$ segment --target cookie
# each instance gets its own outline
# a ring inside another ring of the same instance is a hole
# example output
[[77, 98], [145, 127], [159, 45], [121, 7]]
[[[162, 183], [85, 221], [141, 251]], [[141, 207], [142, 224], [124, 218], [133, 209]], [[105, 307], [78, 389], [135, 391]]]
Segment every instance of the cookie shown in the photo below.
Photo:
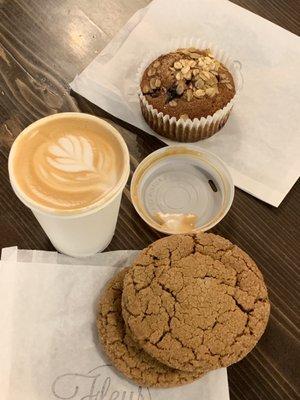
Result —
[[97, 319], [97, 327], [100, 339], [107, 355], [115, 367], [128, 378], [141, 386], [158, 387], [156, 388], [179, 386], [193, 381], [202, 375], [198, 373], [189, 373], [175, 370], [162, 364], [150, 356], [139, 347], [132, 339], [130, 335], [126, 333], [125, 324], [122, 317], [121, 302], [124, 276], [129, 269], [125, 268], [109, 281], [99, 303]]
[[221, 367], [226, 367], [240, 360], [253, 349], [263, 333], [267, 324], [270, 308], [267, 292], [262, 275], [253, 260], [242, 250], [227, 240], [217, 235], [204, 233], [198, 234], [175, 235], [160, 239], [142, 251], [125, 277], [122, 301], [123, 316], [132, 337], [146, 352], [166, 365], [184, 371], [193, 371], [204, 372]]

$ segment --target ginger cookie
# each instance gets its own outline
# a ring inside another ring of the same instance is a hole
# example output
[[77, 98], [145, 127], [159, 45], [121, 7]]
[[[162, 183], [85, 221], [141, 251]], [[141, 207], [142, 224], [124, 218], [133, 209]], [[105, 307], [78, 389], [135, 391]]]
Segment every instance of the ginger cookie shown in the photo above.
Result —
[[245, 252], [222, 237], [212, 234], [197, 234], [175, 235], [158, 240], [140, 253], [132, 267], [125, 276], [122, 303], [123, 316], [130, 333], [135, 341], [150, 355], [163, 363], [179, 370], [204, 372], [221, 367], [226, 367], [242, 359], [253, 349], [265, 330], [269, 316], [270, 308], [266, 287], [261, 273], [255, 263]]
[[97, 319], [97, 327], [100, 340], [107, 355], [115, 367], [129, 379], [142, 386], [162, 388], [177, 386], [191, 382], [203, 375], [199, 373], [191, 373], [179, 371], [162, 364], [150, 356], [137, 345], [126, 331], [125, 324], [122, 317], [121, 301], [124, 277], [129, 268], [125, 268], [117, 273], [108, 283], [99, 303]]

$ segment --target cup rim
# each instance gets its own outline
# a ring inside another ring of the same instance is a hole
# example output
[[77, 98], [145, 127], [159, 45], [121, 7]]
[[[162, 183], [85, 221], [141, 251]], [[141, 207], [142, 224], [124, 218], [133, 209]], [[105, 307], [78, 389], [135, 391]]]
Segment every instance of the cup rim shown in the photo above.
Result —
[[[33, 211], [50, 216], [62, 218], [72, 218], [84, 216], [91, 214], [105, 207], [115, 199], [124, 188], [128, 179], [130, 171], [130, 162], [129, 151], [125, 141], [118, 130], [105, 120], [94, 115], [78, 112], [63, 112], [44, 117], [27, 126], [17, 137], [11, 147], [8, 159], [8, 169], [10, 182], [13, 189], [18, 198], [29, 208]], [[59, 210], [39, 204], [24, 193], [19, 186], [13, 172], [13, 159], [16, 146], [20, 139], [20, 137], [29, 133], [34, 128], [38, 126], [54, 120], [64, 119], [67, 118], [75, 118], [83, 120], [92, 120], [96, 122], [101, 126], [105, 126], [115, 137], [118, 141], [123, 152], [124, 158], [124, 166], [122, 174], [116, 186], [101, 199], [85, 207], [74, 210]]]
[[[210, 229], [219, 223], [225, 216], [231, 207], [234, 197], [235, 189], [231, 175], [227, 167], [220, 157], [213, 153], [204, 149], [188, 144], [177, 144], [179, 145], [167, 146], [150, 153], [138, 166], [134, 172], [132, 177], [130, 190], [131, 196], [131, 200], [139, 216], [152, 228], [162, 233], [170, 235], [175, 233], [162, 228], [161, 225], [151, 218], [140, 203], [138, 193], [138, 189], [141, 181], [145, 175], [150, 169], [152, 167], [164, 157], [172, 156], [172, 152], [176, 149], [176, 153], [181, 150], [190, 152], [191, 156], [205, 155], [218, 162], [220, 169], [218, 172], [225, 186], [226, 180], [229, 187], [229, 190], [227, 194], [228, 199], [225, 205], [216, 215], [213, 219], [202, 226], [192, 230], [191, 233], [196, 233], [200, 231], [204, 232]], [[215, 168], [215, 166], [212, 162], [207, 164], [209, 164]]]

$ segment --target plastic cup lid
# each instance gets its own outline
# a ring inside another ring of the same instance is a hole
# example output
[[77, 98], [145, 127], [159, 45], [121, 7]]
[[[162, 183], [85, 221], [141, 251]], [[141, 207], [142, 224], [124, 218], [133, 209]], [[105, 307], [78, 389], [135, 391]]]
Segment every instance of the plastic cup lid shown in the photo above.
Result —
[[134, 173], [131, 184], [131, 198], [137, 212], [146, 223], [158, 231], [168, 234], [205, 231], [216, 225], [226, 214], [230, 208], [234, 197], [234, 187], [230, 173], [219, 157], [207, 151], [188, 145], [190, 146], [172, 146], [160, 149], [152, 153], [141, 162]]

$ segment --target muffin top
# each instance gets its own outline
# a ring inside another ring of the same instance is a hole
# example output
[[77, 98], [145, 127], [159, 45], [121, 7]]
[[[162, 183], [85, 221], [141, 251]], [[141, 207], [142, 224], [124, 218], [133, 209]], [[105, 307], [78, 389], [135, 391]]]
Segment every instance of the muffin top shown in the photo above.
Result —
[[149, 103], [160, 112], [177, 118], [191, 119], [205, 117], [212, 115], [218, 110], [226, 106], [235, 94], [235, 88], [233, 79], [231, 74], [223, 64], [214, 58], [209, 49], [201, 50], [194, 48], [179, 49], [159, 57], [150, 64], [146, 69], [143, 74], [141, 82], [141, 90]]

